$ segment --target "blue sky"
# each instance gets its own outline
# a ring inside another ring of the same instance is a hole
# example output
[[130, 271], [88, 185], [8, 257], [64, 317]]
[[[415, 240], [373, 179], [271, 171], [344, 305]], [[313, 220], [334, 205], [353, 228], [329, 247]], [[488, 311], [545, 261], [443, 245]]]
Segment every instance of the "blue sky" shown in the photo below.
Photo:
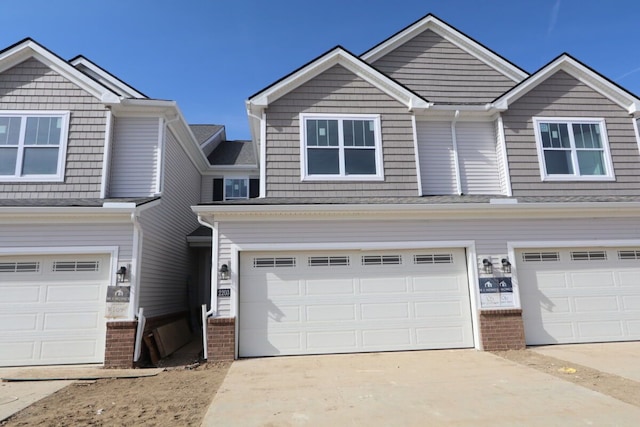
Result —
[[176, 100], [190, 123], [213, 123], [226, 125], [228, 139], [250, 138], [244, 104], [247, 97], [338, 44], [358, 55], [428, 13], [432, 13], [529, 72], [536, 71], [564, 50], [640, 97], [640, 0], [484, 0], [325, 0], [318, 2], [283, 0], [54, 0], [0, 0], [0, 47], [4, 48], [26, 37], [31, 37], [66, 59], [82, 54], [152, 98]]

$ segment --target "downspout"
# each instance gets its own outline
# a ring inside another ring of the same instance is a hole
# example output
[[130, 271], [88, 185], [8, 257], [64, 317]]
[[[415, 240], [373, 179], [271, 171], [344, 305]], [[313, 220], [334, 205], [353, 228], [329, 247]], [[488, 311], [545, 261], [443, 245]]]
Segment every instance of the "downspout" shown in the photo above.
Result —
[[200, 224], [212, 230], [212, 239], [211, 244], [212, 252], [210, 280], [211, 284], [210, 308], [207, 312], [205, 303], [202, 306], [202, 331], [203, 353], [203, 358], [208, 359], [207, 325], [207, 318], [216, 314], [217, 308], [217, 299], [218, 277], [217, 273], [218, 255], [218, 234], [217, 223], [211, 224], [202, 219], [201, 215], [197, 215], [197, 219]]
[[458, 154], [457, 142], [456, 127], [456, 123], [460, 113], [460, 110], [456, 110], [451, 125], [452, 142], [453, 148], [454, 161], [456, 180], [456, 186], [458, 194], [462, 196], [461, 176], [460, 172], [460, 168]]
[[258, 120], [260, 124], [259, 149], [260, 149], [259, 157], [260, 177], [259, 181], [260, 185], [259, 197], [262, 198], [266, 197], [266, 168], [265, 164], [266, 160], [266, 114], [263, 109], [261, 117], [254, 114], [250, 111], [250, 108], [247, 108], [247, 115], [252, 118]]
[[132, 250], [132, 256], [130, 278], [130, 290], [131, 300], [128, 315], [130, 319], [134, 319], [138, 311], [139, 303], [140, 277], [139, 273], [141, 261], [143, 236], [143, 231], [139, 221], [140, 212], [137, 210], [131, 214], [131, 220], [134, 228]]

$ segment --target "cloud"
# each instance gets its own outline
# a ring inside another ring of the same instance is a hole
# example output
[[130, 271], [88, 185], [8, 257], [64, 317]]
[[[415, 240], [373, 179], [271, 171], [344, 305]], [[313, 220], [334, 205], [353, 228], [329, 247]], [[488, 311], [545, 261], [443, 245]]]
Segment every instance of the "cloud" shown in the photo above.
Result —
[[547, 32], [547, 36], [548, 36], [552, 33], [555, 28], [557, 21], [559, 13], [561, 2], [561, 0], [557, 0], [552, 8]]
[[640, 67], [639, 67], [625, 73], [617, 78], [616, 80], [620, 80], [625, 78], [640, 71]]

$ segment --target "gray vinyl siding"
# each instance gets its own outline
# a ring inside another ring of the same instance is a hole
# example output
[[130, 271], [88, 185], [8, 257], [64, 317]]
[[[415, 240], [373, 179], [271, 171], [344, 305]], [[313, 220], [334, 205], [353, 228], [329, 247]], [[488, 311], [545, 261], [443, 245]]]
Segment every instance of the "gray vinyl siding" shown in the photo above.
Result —
[[45, 110], [70, 112], [69, 135], [67, 146], [66, 169], [63, 182], [0, 182], [0, 199], [48, 198], [100, 198], [100, 192], [105, 132], [106, 112], [105, 107], [94, 97], [67, 80], [37, 60], [32, 58], [5, 71], [0, 74], [0, 110]]
[[29, 223], [25, 222], [0, 224], [0, 240], [2, 248], [44, 248], [64, 246], [71, 247], [96, 246], [115, 246], [119, 248], [119, 262], [130, 263], [132, 259], [132, 244], [133, 228], [129, 218], [124, 218], [122, 223], [105, 223], [103, 219], [98, 222], [83, 222], [77, 221], [73, 223]]
[[[585, 195], [598, 196], [602, 195], [617, 196], [640, 195], [640, 156], [632, 120], [626, 111], [603, 96], [563, 71], [559, 71], [540, 84], [510, 106], [503, 114], [505, 134], [513, 196], [574, 196]], [[572, 181], [566, 182], [542, 182], [532, 120], [534, 116], [576, 118], [605, 118], [615, 177], [615, 182]]]
[[447, 121], [416, 121], [416, 131], [418, 142], [418, 152], [420, 163], [422, 189], [424, 195], [446, 195], [457, 194], [455, 167], [455, 161], [451, 128], [451, 122]]
[[[200, 202], [203, 203], [207, 203], [213, 201], [213, 182], [214, 178], [218, 178], [218, 176], [207, 175], [203, 175], [201, 179], [201, 186], [200, 195], [201, 193]], [[223, 176], [219, 176], [220, 178]]]
[[[361, 244], [369, 242], [456, 241], [474, 241], [477, 255], [507, 256], [507, 242], [536, 241], [546, 241], [623, 240], [640, 240], [640, 218], [578, 219], [487, 219], [480, 220], [454, 220], [352, 221], [284, 221], [256, 222], [249, 224], [245, 222], [224, 222], [220, 224], [219, 263], [231, 262], [231, 243], [241, 246], [250, 244], [315, 243], [346, 243], [357, 242]], [[230, 306], [228, 298], [218, 298], [218, 316], [224, 317], [229, 315]], [[387, 254], [394, 250], [386, 250]]]
[[110, 188], [109, 197], [136, 197], [151, 196], [156, 193], [156, 184], [159, 171], [158, 159], [159, 143], [159, 118], [149, 117], [119, 117], [114, 119], [114, 128], [112, 146], [109, 188]]
[[[266, 155], [266, 197], [321, 197], [325, 196], [340, 197], [411, 196], [418, 195], [411, 116], [406, 107], [367, 82], [337, 64], [323, 73], [270, 104], [267, 110]], [[299, 113], [374, 114], [380, 114], [381, 118], [384, 181], [351, 181], [301, 182]]]
[[500, 135], [500, 124], [499, 120], [494, 120], [494, 131], [496, 139], [496, 155], [500, 186], [502, 194], [507, 195], [508, 193], [508, 183], [506, 179], [506, 165], [503, 147], [504, 146], [504, 142]]
[[160, 205], [143, 212], [140, 221], [143, 232], [141, 267], [140, 307], [144, 308], [146, 316], [154, 316], [187, 310], [187, 292], [188, 277], [191, 270], [189, 252], [186, 236], [200, 225], [190, 207], [199, 203], [201, 178], [200, 174], [172, 133], [167, 129], [165, 145], [165, 165], [163, 189]]
[[409, 88], [431, 102], [440, 103], [488, 103], [515, 85], [516, 83], [488, 65], [431, 30], [426, 30], [396, 49], [374, 62], [373, 66]]

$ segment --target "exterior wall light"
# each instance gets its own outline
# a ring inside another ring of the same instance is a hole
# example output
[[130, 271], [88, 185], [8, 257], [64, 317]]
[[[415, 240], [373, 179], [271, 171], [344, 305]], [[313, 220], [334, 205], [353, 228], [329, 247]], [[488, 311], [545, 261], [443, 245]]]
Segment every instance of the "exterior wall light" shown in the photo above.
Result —
[[116, 273], [117, 278], [117, 282], [121, 283], [125, 281], [127, 272], [127, 268], [125, 266], [121, 266]]
[[501, 261], [502, 267], [504, 272], [507, 273], [511, 273], [511, 264], [507, 258], [502, 258]]
[[493, 267], [492, 263], [491, 262], [488, 258], [484, 258], [482, 262], [485, 274], [486, 272], [487, 274], [492, 273]]
[[222, 264], [219, 270], [220, 278], [222, 280], [228, 280], [229, 278], [229, 269], [227, 264]]

